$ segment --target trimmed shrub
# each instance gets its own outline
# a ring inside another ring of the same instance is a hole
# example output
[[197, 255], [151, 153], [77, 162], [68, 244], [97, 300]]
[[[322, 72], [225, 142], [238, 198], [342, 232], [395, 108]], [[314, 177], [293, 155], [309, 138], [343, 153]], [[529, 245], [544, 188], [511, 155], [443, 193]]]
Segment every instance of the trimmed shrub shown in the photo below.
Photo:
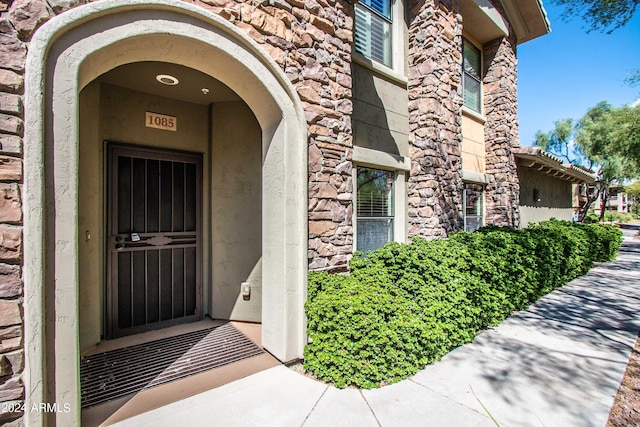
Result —
[[[422, 366], [428, 362], [422, 348], [427, 341], [424, 336], [428, 326], [419, 320], [415, 303], [409, 300], [401, 293], [392, 291], [383, 274], [377, 278], [372, 275], [366, 278], [322, 273], [309, 273], [310, 282], [323, 282], [321, 291], [317, 292], [316, 297], [306, 305], [310, 343], [305, 347], [305, 368], [312, 371], [318, 376], [340, 387], [351, 385], [367, 388], [378, 386], [383, 382], [394, 382], [405, 378], [413, 373], [407, 367]], [[331, 285], [325, 287], [325, 281]]]
[[588, 271], [594, 263], [613, 260], [622, 240], [620, 231], [610, 226], [581, 224], [552, 220], [522, 230], [496, 227], [485, 227], [473, 233], [460, 232], [447, 239], [430, 241], [415, 237], [410, 244], [390, 243], [366, 256], [356, 254], [350, 264], [350, 273], [346, 275], [309, 272], [307, 311], [309, 344], [304, 348], [304, 367], [318, 377], [339, 387], [352, 386], [371, 388], [405, 379], [460, 345], [472, 341], [478, 331], [500, 322], [513, 311], [522, 309], [543, 295]]
[[539, 294], [534, 284], [539, 282], [538, 272], [535, 268], [537, 261], [535, 255], [536, 244], [529, 234], [522, 230], [500, 227], [483, 227], [478, 233], [459, 233], [453, 236], [450, 240], [458, 241], [466, 245], [472, 255], [469, 267], [472, 274], [488, 284], [491, 290], [500, 296], [500, 306], [497, 311], [492, 310], [491, 319], [480, 325], [481, 329], [500, 322], [506, 315], [527, 305], [533, 295]]

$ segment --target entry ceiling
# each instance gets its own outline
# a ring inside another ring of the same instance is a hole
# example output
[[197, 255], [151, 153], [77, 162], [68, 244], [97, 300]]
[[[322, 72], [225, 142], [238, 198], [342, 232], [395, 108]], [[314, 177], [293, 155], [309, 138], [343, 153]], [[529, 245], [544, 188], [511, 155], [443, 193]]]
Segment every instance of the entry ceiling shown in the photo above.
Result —
[[[98, 77], [100, 81], [134, 90], [187, 102], [206, 105], [217, 102], [236, 101], [242, 100], [235, 92], [221, 82], [208, 75], [194, 69], [177, 64], [161, 62], [137, 62], [120, 66]], [[155, 77], [159, 75], [167, 75], [175, 77], [180, 83], [172, 86], [160, 83]]]

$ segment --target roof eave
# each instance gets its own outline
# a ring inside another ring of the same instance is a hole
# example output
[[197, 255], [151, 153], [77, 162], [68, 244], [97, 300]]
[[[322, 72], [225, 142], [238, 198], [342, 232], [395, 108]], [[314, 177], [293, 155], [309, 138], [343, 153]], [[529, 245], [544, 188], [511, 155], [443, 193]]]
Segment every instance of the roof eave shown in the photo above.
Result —
[[506, 13], [512, 28], [516, 35], [517, 43], [521, 44], [551, 32], [550, 23], [545, 9], [542, 0], [499, 0]]
[[588, 172], [584, 169], [568, 163], [562, 163], [560, 159], [553, 155], [538, 148], [530, 147], [517, 147], [514, 151], [514, 156], [519, 159], [522, 166], [537, 169], [543, 173], [550, 174], [557, 178], [574, 182], [581, 182], [589, 184], [595, 183], [596, 178], [595, 174]]

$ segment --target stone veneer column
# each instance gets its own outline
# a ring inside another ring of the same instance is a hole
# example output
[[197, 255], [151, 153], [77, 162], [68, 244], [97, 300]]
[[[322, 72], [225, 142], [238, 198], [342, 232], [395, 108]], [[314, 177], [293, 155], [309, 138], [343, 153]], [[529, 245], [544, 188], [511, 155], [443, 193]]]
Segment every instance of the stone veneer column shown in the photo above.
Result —
[[296, 88], [304, 106], [308, 125], [309, 203], [309, 240], [308, 257], [310, 269], [345, 269], [352, 252], [353, 233], [352, 222], [352, 148], [353, 144], [351, 118], [352, 109], [351, 47], [353, 40], [353, 6], [344, 0], [284, 0], [249, 2], [244, 3], [231, 0], [201, 0], [204, 6], [234, 23], [262, 46], [283, 68]]
[[457, 0], [445, 1], [431, 0], [415, 1], [411, 5], [411, 19], [409, 29], [409, 141], [412, 166], [408, 184], [408, 204], [409, 236], [422, 236], [428, 238], [443, 237], [462, 228], [462, 199], [463, 185], [461, 175], [461, 105], [462, 23]]
[[352, 151], [353, 143], [351, 117], [353, 106], [352, 102], [351, 47], [353, 40], [353, 6], [346, 2], [326, 0], [305, 0], [295, 5], [293, 10], [297, 23], [293, 25], [296, 62], [291, 63], [285, 70], [296, 87], [305, 107], [305, 113], [309, 128], [308, 150], [309, 178], [309, 241], [308, 256], [310, 269], [345, 269], [353, 251], [352, 204], [353, 185], [352, 180]]
[[484, 107], [487, 120], [485, 124], [486, 162], [486, 173], [496, 178], [486, 186], [486, 223], [501, 226], [519, 226], [519, 183], [515, 159], [512, 151], [513, 147], [519, 145], [517, 113], [517, 65], [515, 36], [508, 38], [501, 38], [485, 44], [483, 54], [484, 68]]

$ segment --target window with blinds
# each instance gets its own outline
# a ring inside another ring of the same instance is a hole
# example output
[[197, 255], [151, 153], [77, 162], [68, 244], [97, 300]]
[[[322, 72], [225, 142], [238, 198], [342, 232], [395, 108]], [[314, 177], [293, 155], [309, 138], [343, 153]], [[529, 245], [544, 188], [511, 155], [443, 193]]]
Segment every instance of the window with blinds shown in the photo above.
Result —
[[464, 38], [463, 45], [463, 101], [465, 106], [481, 114], [481, 53], [479, 49]]
[[392, 23], [391, 6], [390, 0], [360, 0], [355, 7], [355, 47], [356, 51], [367, 57], [390, 67], [392, 66], [391, 55], [391, 27]]
[[395, 173], [387, 171], [365, 168], [357, 168], [357, 206], [356, 227], [357, 231], [356, 240], [356, 249], [365, 253], [376, 249], [393, 240], [394, 217], [393, 202], [393, 189], [395, 178]]
[[476, 230], [484, 225], [484, 190], [483, 186], [478, 184], [466, 183], [464, 191], [464, 210], [465, 214], [464, 221], [464, 227], [465, 231], [472, 232]]

